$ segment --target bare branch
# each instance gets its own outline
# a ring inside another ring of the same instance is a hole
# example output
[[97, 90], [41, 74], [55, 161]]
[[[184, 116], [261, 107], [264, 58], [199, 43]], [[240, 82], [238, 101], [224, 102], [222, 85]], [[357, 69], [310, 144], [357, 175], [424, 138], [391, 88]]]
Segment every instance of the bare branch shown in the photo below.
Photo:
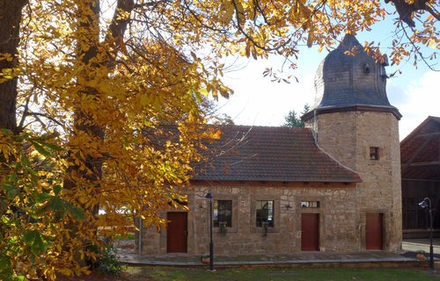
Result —
[[417, 47], [413, 41], [409, 36], [407, 32], [405, 27], [402, 24], [402, 29], [406, 37], [409, 41], [412, 46], [414, 51], [418, 54], [427, 67], [431, 70], [436, 72], [440, 72], [440, 69], [436, 69], [432, 67], [432, 65], [428, 63], [422, 53], [421, 53], [419, 48]]
[[213, 31], [219, 32], [221, 34], [226, 34], [227, 32], [226, 30], [222, 29], [215, 28], [211, 26], [206, 25], [199, 17], [198, 15], [194, 13], [194, 12], [190, 7], [187, 1], [185, 0], [184, 2], [185, 6], [190, 13], [203, 27]]
[[[45, 118], [51, 121], [64, 128], [64, 124], [54, 118], [43, 113], [34, 112], [30, 112], [26, 114], [29, 116], [32, 116], [38, 120], [39, 122], [43, 123], [39, 117], [40, 116]], [[46, 127], [45, 125], [44, 127]]]
[[429, 12], [433, 17], [439, 21], [440, 21], [440, 15], [435, 11], [434, 10], [431, 6], [427, 5], [426, 6], [425, 10]]
[[242, 23], [241, 22], [239, 14], [237, 5], [235, 1], [236, 0], [232, 0], [232, 3], [236, 12], [236, 16], [237, 26], [238, 30], [256, 47], [262, 50], [267, 51], [272, 51], [277, 49], [281, 47], [281, 46], [277, 48], [269, 48], [262, 46], [256, 42], [255, 41], [250, 35], [245, 32], [241, 26]]
[[22, 132], [24, 122], [26, 118], [28, 115], [28, 110], [30, 99], [30, 97], [28, 97], [26, 101], [24, 109], [21, 120], [20, 121], [17, 129], [19, 133], [21, 130]]

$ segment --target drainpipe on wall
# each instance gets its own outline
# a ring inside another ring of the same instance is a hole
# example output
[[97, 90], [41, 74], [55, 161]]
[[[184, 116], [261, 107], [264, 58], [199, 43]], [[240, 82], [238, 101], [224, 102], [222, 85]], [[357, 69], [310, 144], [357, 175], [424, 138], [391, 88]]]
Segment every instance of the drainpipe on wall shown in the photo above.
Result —
[[141, 255], [142, 251], [142, 219], [143, 218], [139, 217], [139, 230], [138, 234], [139, 232], [138, 241], [138, 254]]
[[313, 111], [313, 134], [316, 141], [317, 144], [318, 142], [318, 128], [316, 116], [317, 116], [317, 111], [316, 107]]

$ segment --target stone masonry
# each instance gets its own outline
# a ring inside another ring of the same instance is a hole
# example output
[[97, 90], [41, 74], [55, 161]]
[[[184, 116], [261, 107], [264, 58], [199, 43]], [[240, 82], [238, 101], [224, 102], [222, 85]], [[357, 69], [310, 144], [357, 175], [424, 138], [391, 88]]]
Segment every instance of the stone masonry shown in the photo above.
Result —
[[[357, 232], [359, 250], [365, 249], [365, 213], [384, 213], [384, 240], [385, 250], [396, 251], [400, 249], [402, 237], [401, 216], [401, 187], [400, 164], [400, 149], [398, 137], [398, 121], [393, 114], [381, 112], [368, 112], [352, 111], [350, 112], [340, 112], [318, 115], [316, 123], [310, 122], [306, 125], [315, 127], [318, 144], [323, 150], [332, 155], [342, 164], [358, 172], [363, 181], [357, 184], [355, 192], [356, 208], [356, 217], [355, 221]], [[369, 147], [379, 147], [379, 160], [370, 160]]]
[[[358, 251], [357, 241], [355, 184], [326, 184], [322, 183], [308, 184], [300, 183], [296, 184], [273, 185], [268, 184], [254, 185], [217, 185], [210, 188], [202, 185], [195, 185], [189, 195], [188, 232], [188, 244], [187, 253], [191, 255], [201, 255], [209, 253], [209, 221], [208, 200], [203, 197], [209, 190], [217, 200], [233, 200], [233, 208], [232, 227], [226, 227], [226, 233], [221, 233], [218, 227], [214, 228], [215, 253], [219, 255], [245, 255], [274, 253], [292, 253], [301, 251], [301, 212], [320, 213], [320, 251]], [[167, 229], [163, 229], [159, 234], [155, 229], [144, 229], [142, 245], [142, 255], [149, 255], [166, 254]], [[274, 221], [274, 228], [269, 227], [266, 237], [263, 232], [263, 227], [255, 227], [255, 200], [275, 200]], [[300, 208], [300, 201], [320, 201], [320, 208]]]

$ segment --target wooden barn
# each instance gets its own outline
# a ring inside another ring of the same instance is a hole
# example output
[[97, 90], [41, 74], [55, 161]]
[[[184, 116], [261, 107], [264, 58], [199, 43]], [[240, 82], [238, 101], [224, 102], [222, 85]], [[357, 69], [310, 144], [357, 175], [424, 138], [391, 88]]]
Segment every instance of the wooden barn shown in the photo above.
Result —
[[429, 219], [427, 210], [419, 207], [419, 203], [426, 197], [430, 198], [432, 202], [434, 235], [440, 236], [440, 214], [439, 210], [440, 206], [440, 117], [434, 117], [430, 116], [423, 122], [401, 142], [401, 168], [402, 178], [403, 238], [417, 238], [428, 237]]

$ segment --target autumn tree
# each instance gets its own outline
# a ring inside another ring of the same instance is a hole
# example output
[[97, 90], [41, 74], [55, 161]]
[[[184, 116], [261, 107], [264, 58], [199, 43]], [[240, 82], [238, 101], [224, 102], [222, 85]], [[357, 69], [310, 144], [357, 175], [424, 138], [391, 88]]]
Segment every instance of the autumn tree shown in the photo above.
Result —
[[[345, 32], [353, 33], [366, 30], [386, 16], [385, 1], [265, 1], [227, 0], [223, 1], [193, 0], [172, 1], [118, 0], [109, 2], [96, 0], [76, 0], [14, 1], [0, 0], [0, 120], [1, 200], [0, 275], [5, 281], [19, 275], [55, 279], [57, 274], [82, 274], [88, 269], [79, 261], [85, 257], [93, 258], [95, 254], [87, 246], [100, 244], [97, 229], [105, 236], [124, 232], [131, 216], [142, 217], [147, 225], [163, 226], [165, 220], [159, 216], [159, 209], [168, 208], [173, 199], [183, 200], [181, 190], [185, 188], [192, 171], [190, 163], [201, 160], [202, 140], [218, 137], [219, 132], [202, 130], [207, 115], [202, 105], [204, 97], [228, 96], [232, 91], [222, 83], [225, 57], [239, 55], [258, 59], [273, 54], [285, 56], [293, 67], [301, 43], [331, 48]], [[396, 38], [391, 55], [391, 62], [398, 64], [415, 50], [419, 59], [421, 46], [439, 48], [437, 1], [413, 1], [391, 0], [405, 24], [398, 22], [399, 36], [406, 36], [407, 42]], [[106, 216], [97, 216], [98, 206], [106, 210]], [[366, 44], [368, 50], [377, 51], [377, 45]], [[422, 55], [427, 62], [436, 55], [434, 51], [430, 56]], [[172, 129], [163, 123], [172, 123]]]

